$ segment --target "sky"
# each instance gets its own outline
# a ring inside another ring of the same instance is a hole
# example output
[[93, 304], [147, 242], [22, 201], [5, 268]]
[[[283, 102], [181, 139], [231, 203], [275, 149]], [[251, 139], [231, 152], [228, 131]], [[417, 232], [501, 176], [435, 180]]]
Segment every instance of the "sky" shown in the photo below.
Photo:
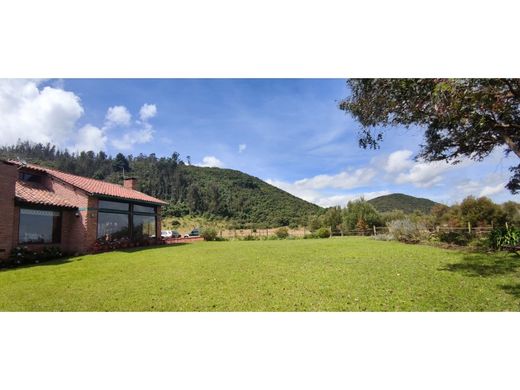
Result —
[[357, 145], [360, 126], [351, 116], [338, 109], [338, 102], [350, 94], [344, 79], [79, 79], [39, 80], [0, 79], [0, 145], [14, 144], [19, 139], [54, 144], [63, 149], [104, 151], [112, 155], [121, 152], [125, 154], [154, 153], [158, 156], [168, 156], [177, 151], [186, 162], [188, 155], [193, 165], [236, 169], [257, 177], [306, 200], [324, 206], [345, 205], [350, 200], [363, 196], [367, 199], [396, 192], [427, 198], [448, 204], [459, 202], [468, 195], [487, 196], [498, 202], [519, 199], [503, 188], [509, 176], [508, 168], [519, 163], [498, 149], [482, 163], [466, 160], [455, 166], [441, 162], [429, 163], [414, 160], [423, 139], [423, 129], [388, 128], [379, 150], [364, 150]]

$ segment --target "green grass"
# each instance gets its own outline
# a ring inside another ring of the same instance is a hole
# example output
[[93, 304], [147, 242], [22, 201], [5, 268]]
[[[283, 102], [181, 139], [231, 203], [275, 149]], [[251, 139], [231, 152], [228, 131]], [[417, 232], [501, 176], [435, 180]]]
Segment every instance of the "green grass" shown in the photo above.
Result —
[[361, 237], [317, 240], [209, 242], [89, 255], [43, 265], [0, 271], [0, 311], [262, 311], [518, 311], [520, 307], [520, 257], [509, 254], [485, 255], [446, 250], [425, 246], [376, 241]]

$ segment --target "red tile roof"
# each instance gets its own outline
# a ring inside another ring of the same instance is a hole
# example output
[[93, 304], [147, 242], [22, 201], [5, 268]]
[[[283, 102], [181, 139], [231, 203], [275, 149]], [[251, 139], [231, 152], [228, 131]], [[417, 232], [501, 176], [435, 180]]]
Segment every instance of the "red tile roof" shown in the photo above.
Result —
[[31, 183], [18, 180], [15, 185], [15, 195], [17, 200], [30, 203], [49, 206], [71, 208], [75, 208], [77, 207], [63, 197], [37, 183]]
[[[51, 176], [93, 195], [102, 195], [110, 197], [114, 197], [124, 199], [138, 201], [162, 205], [167, 203], [157, 198], [152, 197], [141, 192], [127, 188], [120, 185], [75, 175], [33, 164], [23, 164], [24, 167], [37, 171], [46, 173]], [[16, 161], [10, 161], [21, 166], [22, 164]]]

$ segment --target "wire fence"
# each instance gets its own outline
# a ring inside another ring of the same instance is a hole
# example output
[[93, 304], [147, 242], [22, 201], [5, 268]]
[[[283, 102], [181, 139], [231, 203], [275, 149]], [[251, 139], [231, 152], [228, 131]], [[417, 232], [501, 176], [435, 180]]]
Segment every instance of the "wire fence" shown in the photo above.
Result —
[[[230, 239], [235, 238], [239, 239], [244, 237], [267, 238], [274, 236], [280, 227], [275, 228], [258, 229], [223, 229], [219, 230], [219, 237]], [[389, 227], [379, 227], [373, 226], [372, 228], [364, 229], [345, 230], [345, 229], [328, 227], [331, 237], [346, 236], [369, 236], [389, 234]], [[461, 227], [439, 226], [424, 229], [431, 233], [462, 232], [467, 232], [472, 235], [479, 237], [489, 234], [494, 228], [493, 226], [483, 226], [473, 227], [469, 224], [468, 227]], [[285, 226], [288, 230], [289, 236], [300, 238], [313, 232], [304, 226], [296, 229], [291, 229]]]

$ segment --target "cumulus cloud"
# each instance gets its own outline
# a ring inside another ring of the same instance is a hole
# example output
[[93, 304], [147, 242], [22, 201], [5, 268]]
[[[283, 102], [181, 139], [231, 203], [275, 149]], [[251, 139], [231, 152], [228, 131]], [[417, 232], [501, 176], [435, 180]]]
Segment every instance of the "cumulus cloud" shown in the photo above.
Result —
[[8, 79], [10, 80], [0, 80], [0, 134], [1, 132], [0, 145], [10, 145], [16, 143], [19, 139], [45, 143], [50, 142], [62, 147], [66, 147], [66, 142], [74, 135], [76, 123], [83, 114], [84, 110], [79, 97], [73, 93], [62, 89], [48, 86], [41, 88], [41, 82], [33, 80]]
[[291, 183], [278, 180], [267, 179], [266, 182], [304, 200], [318, 205], [324, 207], [340, 206], [344, 207], [350, 201], [363, 197], [368, 200], [380, 196], [389, 194], [390, 192], [386, 190], [381, 191], [361, 192], [342, 194], [335, 194], [329, 195], [315, 188], [303, 187], [295, 183], [298, 182]]
[[488, 185], [484, 186], [479, 195], [479, 196], [483, 197], [484, 196], [488, 197], [499, 194], [500, 193], [506, 190], [505, 188], [506, 182], [503, 182], [493, 186]]
[[129, 126], [131, 122], [131, 114], [125, 106], [114, 106], [108, 108], [105, 118], [105, 125], [107, 128], [119, 126]]
[[307, 201], [326, 207], [338, 205], [344, 205], [350, 200], [365, 196], [367, 199], [389, 193], [385, 191], [361, 193], [335, 194], [330, 195], [324, 192], [332, 190], [344, 189], [352, 189], [364, 186], [370, 184], [376, 175], [376, 171], [371, 168], [360, 168], [355, 170], [346, 170], [334, 175], [318, 175], [313, 177], [290, 182], [270, 179], [264, 180], [269, 184], [273, 185]]
[[103, 150], [106, 145], [107, 137], [103, 129], [87, 124], [78, 130], [76, 138], [76, 143], [71, 149], [76, 152], [85, 151], [93, 151], [97, 152]]
[[140, 120], [135, 121], [135, 128], [124, 133], [121, 137], [113, 139], [111, 143], [115, 148], [123, 150], [131, 150], [134, 145], [148, 143], [153, 140], [154, 130], [152, 124], [150, 124], [148, 120], [154, 117], [157, 113], [157, 107], [153, 104], [144, 104], [139, 111]]
[[242, 153], [246, 150], [247, 146], [246, 144], [239, 144], [238, 148], [238, 152], [241, 153]]
[[215, 167], [222, 168], [225, 166], [223, 162], [214, 156], [204, 156], [201, 163], [195, 165], [197, 165], [203, 167]]
[[389, 173], [394, 173], [401, 172], [413, 166], [413, 162], [411, 159], [413, 152], [409, 150], [399, 150], [390, 154], [388, 158], [384, 167], [385, 171]]
[[303, 189], [320, 189], [325, 188], [348, 189], [364, 186], [369, 184], [376, 175], [376, 171], [372, 168], [366, 167], [368, 168], [361, 168], [354, 170], [347, 170], [334, 175], [318, 175], [311, 178], [307, 178], [296, 181], [294, 185]]
[[155, 104], [143, 104], [143, 105], [140, 109], [139, 113], [141, 121], [146, 121], [151, 118], [155, 117], [157, 113], [157, 108]]
[[135, 144], [141, 144], [150, 142], [153, 138], [153, 130], [151, 126], [147, 126], [141, 129], [127, 132], [120, 138], [116, 138], [112, 140], [112, 145], [118, 149], [125, 150], [131, 150]]

